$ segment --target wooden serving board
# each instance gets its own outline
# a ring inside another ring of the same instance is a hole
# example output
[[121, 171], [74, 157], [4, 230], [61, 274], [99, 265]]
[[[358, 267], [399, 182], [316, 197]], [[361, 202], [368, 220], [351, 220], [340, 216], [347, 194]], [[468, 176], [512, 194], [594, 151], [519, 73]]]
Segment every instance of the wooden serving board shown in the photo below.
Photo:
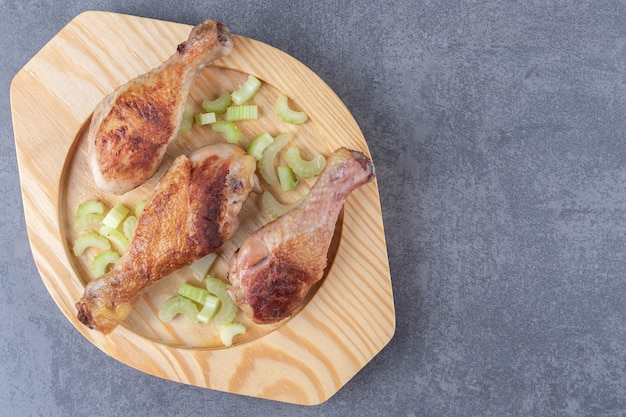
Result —
[[[77, 320], [75, 306], [91, 276], [89, 265], [95, 252], [76, 258], [70, 249], [78, 235], [72, 226], [77, 205], [86, 199], [99, 198], [111, 206], [119, 201], [131, 207], [148, 196], [175, 156], [223, 139], [208, 126], [197, 126], [171, 143], [162, 168], [147, 184], [122, 196], [105, 195], [94, 186], [88, 167], [85, 134], [95, 105], [118, 86], [164, 62], [189, 35], [191, 27], [187, 25], [91, 10], [76, 17], [24, 66], [11, 83], [11, 100], [16, 147], [26, 223], [34, 259], [49, 292], [61, 310], [83, 336], [107, 354], [128, 365], [152, 375], [200, 387], [304, 405], [319, 404], [332, 396], [391, 340], [395, 329], [393, 297], [376, 180], [354, 191], [346, 203], [331, 247], [326, 275], [295, 316], [274, 326], [253, 325], [240, 312], [235, 320], [246, 324], [247, 333], [236, 338], [234, 345], [225, 349], [220, 342], [216, 325], [189, 324], [183, 316], [166, 325], [157, 319], [157, 311], [162, 302], [173, 295], [181, 282], [194, 282], [187, 267], [153, 285], [137, 304], [128, 319], [108, 336], [88, 329]], [[298, 146], [306, 157], [318, 153], [327, 155], [340, 145], [369, 153], [365, 139], [352, 116], [335, 94], [317, 75], [295, 59], [266, 44], [235, 34], [236, 44], [231, 54], [206, 67], [194, 85], [188, 101], [198, 112], [203, 98], [215, 98], [224, 90], [233, 91], [252, 73], [264, 83], [254, 100], [261, 114], [258, 120], [239, 123], [244, 148], [256, 134], [266, 131], [273, 135], [288, 131], [295, 133], [292, 144]], [[259, 195], [252, 194], [240, 214], [241, 226], [234, 238], [223, 247], [210, 273], [224, 279], [229, 258], [246, 236], [270, 220], [259, 208]], [[287, 125], [276, 116], [272, 106], [279, 94], [287, 94], [294, 106], [307, 112], [311, 120], [302, 125]], [[294, 201], [312, 186], [312, 181], [301, 181], [296, 190], [286, 194], [271, 189], [285, 202]]]

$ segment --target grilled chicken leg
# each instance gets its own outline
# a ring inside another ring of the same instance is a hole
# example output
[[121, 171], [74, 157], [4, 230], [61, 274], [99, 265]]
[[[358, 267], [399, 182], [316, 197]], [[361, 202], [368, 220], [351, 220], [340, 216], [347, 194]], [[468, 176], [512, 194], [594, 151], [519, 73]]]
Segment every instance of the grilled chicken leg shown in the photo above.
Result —
[[193, 28], [187, 41], [179, 45], [175, 54], [157, 68], [129, 82], [107, 96], [99, 103], [94, 111], [88, 134], [89, 148], [89, 162], [96, 185], [107, 193], [122, 194], [133, 189], [147, 181], [157, 170], [164, 156], [167, 146], [176, 136], [183, 117], [186, 100], [190, 89], [200, 71], [210, 62], [229, 53], [234, 45], [228, 28], [218, 22], [205, 20]]
[[327, 263], [327, 255], [339, 213], [350, 192], [374, 178], [374, 168], [370, 160], [362, 153], [340, 148], [329, 157], [327, 165], [305, 199], [300, 205], [258, 230], [247, 238], [230, 261], [228, 278], [230, 282], [229, 291], [234, 300], [255, 323], [268, 324], [277, 322], [291, 315], [305, 297], [312, 285], [321, 279]]
[[176, 159], [149, 199], [137, 222], [136, 228], [128, 250], [108, 273], [88, 284], [83, 296], [77, 304], [78, 319], [90, 328], [109, 333], [127, 317], [136, 301], [148, 286], [168, 274], [217, 249], [236, 232], [239, 222], [237, 216], [245, 200], [257, 181], [255, 173], [256, 160], [238, 147], [230, 144], [220, 144], [203, 147], [187, 158], [183, 154]]

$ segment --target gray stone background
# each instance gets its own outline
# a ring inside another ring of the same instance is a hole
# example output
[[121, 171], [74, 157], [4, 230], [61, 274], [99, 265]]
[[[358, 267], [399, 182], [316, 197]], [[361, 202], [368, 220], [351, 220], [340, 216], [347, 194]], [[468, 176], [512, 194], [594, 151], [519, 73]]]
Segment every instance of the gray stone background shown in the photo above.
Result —
[[[0, 414], [6, 416], [193, 416], [197, 415], [296, 416], [621, 416], [626, 414], [626, 237], [626, 111], [626, 3], [622, 1], [379, 1], [271, 1], [246, 3], [235, 1], [119, 1], [0, 0], [1, 101], [0, 155]], [[24, 225], [10, 112], [9, 87], [14, 74], [75, 15], [91, 8], [193, 24], [208, 17], [223, 21], [235, 32], [268, 43], [296, 57], [320, 75], [352, 111], [368, 142], [377, 168], [397, 314], [397, 330], [390, 344], [330, 400], [319, 406], [303, 407], [211, 391], [152, 378], [113, 360], [88, 343], [61, 314], [44, 287], [33, 262]]]

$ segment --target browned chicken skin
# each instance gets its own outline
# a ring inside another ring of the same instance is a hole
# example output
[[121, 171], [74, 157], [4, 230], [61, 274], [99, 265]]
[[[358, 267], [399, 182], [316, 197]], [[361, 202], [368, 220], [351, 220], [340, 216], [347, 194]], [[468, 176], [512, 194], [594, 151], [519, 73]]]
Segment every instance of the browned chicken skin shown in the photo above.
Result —
[[127, 317], [136, 301], [148, 286], [170, 273], [217, 249], [236, 232], [239, 222], [237, 216], [245, 200], [257, 181], [255, 173], [256, 160], [238, 147], [230, 144], [221, 144], [203, 147], [187, 158], [183, 154], [176, 159], [149, 199], [137, 222], [136, 228], [128, 250], [107, 274], [89, 283], [81, 300], [76, 304], [79, 320], [90, 328], [109, 333]]
[[264, 324], [274, 323], [290, 316], [302, 301], [312, 286], [322, 278], [327, 262], [327, 256], [338, 216], [348, 195], [359, 186], [368, 182], [374, 177], [374, 168], [370, 160], [362, 153], [340, 148], [329, 157], [326, 167], [304, 201], [298, 206], [260, 229], [248, 237], [230, 261], [228, 278], [230, 282], [229, 291], [238, 305], [255, 323]]
[[167, 146], [176, 136], [183, 117], [186, 100], [190, 89], [200, 71], [210, 62], [229, 53], [234, 45], [228, 28], [218, 22], [205, 20], [193, 28], [187, 41], [179, 45], [176, 52], [162, 65], [122, 86], [102, 100], [94, 111], [88, 134], [90, 166], [97, 186], [107, 193], [122, 194], [133, 189], [147, 181], [157, 170], [164, 156]]

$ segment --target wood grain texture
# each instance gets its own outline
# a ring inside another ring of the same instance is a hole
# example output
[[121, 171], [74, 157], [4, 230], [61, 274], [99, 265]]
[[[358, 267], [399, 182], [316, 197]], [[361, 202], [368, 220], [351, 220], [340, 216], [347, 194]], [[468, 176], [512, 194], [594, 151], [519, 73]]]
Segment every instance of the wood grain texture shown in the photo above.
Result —
[[[60, 31], [15, 77], [10, 88], [16, 147], [26, 223], [33, 254], [44, 284], [63, 313], [88, 340], [115, 359], [142, 371], [163, 378], [212, 389], [304, 405], [319, 404], [332, 396], [389, 342], [395, 330], [395, 311], [376, 180], [356, 190], [346, 202], [329, 258], [329, 267], [322, 283], [294, 318], [273, 326], [252, 325], [241, 313], [237, 317], [249, 330], [230, 348], [220, 347], [216, 326], [190, 325], [182, 318], [165, 325], [156, 318], [156, 311], [181, 282], [194, 281], [186, 267], [151, 287], [122, 326], [106, 336], [86, 328], [76, 318], [75, 305], [90, 278], [89, 268], [90, 254], [78, 259], [71, 254], [72, 244], [77, 235], [72, 226], [76, 205], [89, 198], [100, 198], [111, 205], [121, 202], [131, 206], [148, 196], [175, 156], [223, 140], [208, 127], [195, 127], [170, 145], [164, 164], [150, 182], [120, 197], [102, 194], [93, 183], [87, 165], [86, 127], [94, 107], [105, 95], [120, 85], [162, 63], [188, 35], [191, 27], [187, 25], [96, 11], [81, 14]], [[237, 35], [234, 51], [204, 70], [192, 89], [188, 102], [199, 111], [202, 99], [215, 97], [222, 91], [235, 89], [252, 73], [265, 83], [255, 100], [262, 116], [257, 120], [239, 124], [243, 147], [262, 130], [274, 135], [288, 130], [296, 134], [293, 143], [310, 156], [318, 151], [326, 155], [341, 145], [369, 153], [363, 135], [348, 110], [322, 80], [300, 62], [271, 46]], [[259, 196], [252, 195], [243, 208], [241, 226], [234, 238], [223, 247], [211, 273], [224, 278], [229, 258], [246, 236], [270, 220], [258, 209]], [[307, 112], [311, 121], [297, 126], [285, 124], [274, 114], [273, 103], [280, 93], [287, 94], [295, 107]], [[282, 197], [284, 201], [293, 201], [312, 187], [312, 181], [301, 181], [296, 190]]]

